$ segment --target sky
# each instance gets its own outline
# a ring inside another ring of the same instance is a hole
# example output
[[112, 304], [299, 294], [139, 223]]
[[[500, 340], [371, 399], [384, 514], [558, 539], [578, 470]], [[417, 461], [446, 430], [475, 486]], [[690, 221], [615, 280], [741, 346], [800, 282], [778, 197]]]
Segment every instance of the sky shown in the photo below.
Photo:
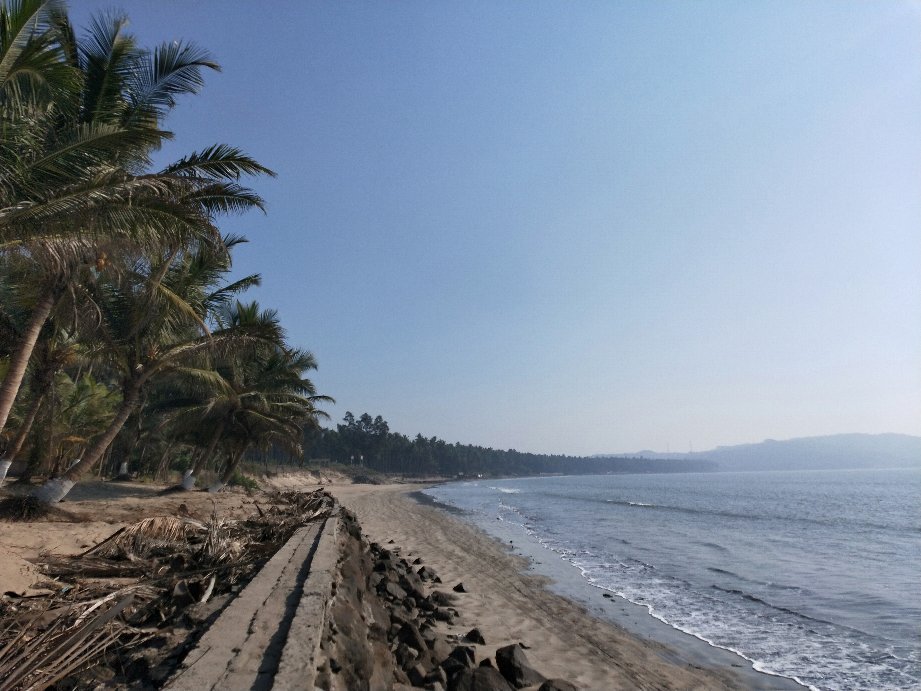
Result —
[[313, 351], [320, 364], [312, 379], [338, 402], [326, 408], [335, 424], [348, 411], [384, 416], [393, 431], [500, 448], [579, 455], [610, 452], [703, 450], [719, 445], [848, 432], [921, 434], [921, 3], [916, 1], [624, 2], [424, 1], [364, 2], [72, 1], [69, 7], [78, 27], [100, 9], [121, 8], [142, 45], [188, 39], [210, 50], [224, 69], [209, 76], [201, 94], [184, 99], [166, 124], [177, 137], [160, 154], [165, 162], [220, 141], [241, 147], [279, 175], [251, 183], [267, 199], [268, 213], [225, 219], [220, 227], [251, 239], [235, 253], [235, 275], [263, 274], [253, 297], [279, 311], [292, 343]]

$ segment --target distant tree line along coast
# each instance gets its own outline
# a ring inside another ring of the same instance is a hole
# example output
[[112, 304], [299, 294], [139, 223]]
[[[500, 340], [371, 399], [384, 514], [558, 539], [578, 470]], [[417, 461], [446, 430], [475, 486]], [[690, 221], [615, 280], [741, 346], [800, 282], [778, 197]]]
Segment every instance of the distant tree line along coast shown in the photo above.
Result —
[[420, 476], [520, 476], [546, 474], [601, 474], [615, 472], [686, 472], [715, 470], [717, 465], [706, 460], [690, 460], [599, 457], [581, 457], [527, 453], [514, 450], [502, 450], [467, 444], [453, 443], [434, 437], [428, 438], [418, 434], [413, 438], [390, 431], [388, 423], [379, 415], [373, 418], [368, 412], [357, 417], [347, 411], [342, 423], [332, 430], [314, 426], [306, 430], [303, 445], [305, 458], [329, 460], [343, 464], [358, 465], [378, 472]]

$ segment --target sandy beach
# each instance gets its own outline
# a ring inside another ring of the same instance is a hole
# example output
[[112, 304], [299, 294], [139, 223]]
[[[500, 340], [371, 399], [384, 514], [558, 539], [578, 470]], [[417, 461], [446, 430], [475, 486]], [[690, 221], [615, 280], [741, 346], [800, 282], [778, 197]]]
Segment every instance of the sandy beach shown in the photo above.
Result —
[[404, 556], [419, 557], [435, 569], [449, 588], [461, 581], [468, 592], [458, 595], [457, 607], [461, 618], [449, 629], [460, 636], [475, 625], [483, 634], [488, 645], [478, 646], [478, 656], [489, 657], [497, 647], [520, 641], [529, 645], [528, 656], [544, 676], [565, 678], [585, 689], [688, 689], [801, 688], [792, 681], [760, 674], [728, 661], [743, 662], [729, 653], [714, 649], [705, 658], [699, 657], [698, 641], [688, 638], [687, 646], [669, 646], [639, 637], [593, 615], [579, 604], [546, 590], [547, 579], [526, 572], [528, 564], [523, 558], [511, 554], [505, 546], [443, 510], [414, 500], [407, 486], [336, 485], [328, 488], [345, 506], [355, 512], [367, 537], [382, 544], [392, 540]]
[[[441, 577], [445, 591], [462, 582], [467, 592], [457, 593], [455, 605], [459, 615], [451, 624], [439, 623], [444, 633], [459, 638], [476, 626], [487, 643], [475, 646], [477, 661], [493, 656], [499, 647], [522, 641], [533, 666], [546, 677], [567, 679], [583, 689], [801, 689], [791, 681], [754, 672], [741, 659], [663, 626], [672, 638], [641, 636], [548, 589], [549, 579], [528, 572], [528, 562], [495, 539], [447, 511], [413, 498], [421, 485], [355, 485], [340, 477], [291, 474], [264, 480], [265, 489], [312, 491], [322, 485], [356, 515], [365, 536], [408, 559], [420, 558]], [[163, 487], [136, 483], [89, 482], [77, 487], [57, 518], [35, 522], [4, 522], [0, 531], [0, 579], [4, 592], [41, 593], [43, 575], [30, 563], [43, 553], [78, 554], [127, 524], [149, 516], [187, 514], [204, 518], [214, 511], [227, 518], [243, 518], [256, 512], [256, 505], [268, 498], [261, 492], [250, 495], [238, 490], [213, 495], [205, 492], [161, 493]], [[594, 592], [600, 605], [625, 607]], [[651, 617], [639, 614], [639, 619], [657, 624]]]

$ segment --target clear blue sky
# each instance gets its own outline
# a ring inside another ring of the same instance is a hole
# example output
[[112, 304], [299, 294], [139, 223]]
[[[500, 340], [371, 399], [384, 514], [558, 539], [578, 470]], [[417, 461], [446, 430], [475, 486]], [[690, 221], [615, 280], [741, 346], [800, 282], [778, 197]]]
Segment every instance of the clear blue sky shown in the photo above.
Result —
[[168, 123], [178, 136], [164, 155], [173, 158], [217, 141], [238, 144], [280, 175], [257, 183], [270, 209], [223, 225], [252, 239], [237, 255], [237, 270], [265, 276], [256, 298], [279, 309], [293, 342], [313, 350], [321, 365], [315, 382], [339, 402], [328, 410], [336, 421], [347, 411], [382, 414], [396, 431], [519, 450], [572, 453], [704, 449], [714, 445], [840, 432], [921, 432], [921, 3], [904, 1], [636, 2], [333, 2], [127, 1], [117, 5], [87, 0], [70, 4], [77, 24], [98, 8], [122, 7], [144, 44], [182, 37], [209, 48], [223, 66], [199, 96], [185, 100]]

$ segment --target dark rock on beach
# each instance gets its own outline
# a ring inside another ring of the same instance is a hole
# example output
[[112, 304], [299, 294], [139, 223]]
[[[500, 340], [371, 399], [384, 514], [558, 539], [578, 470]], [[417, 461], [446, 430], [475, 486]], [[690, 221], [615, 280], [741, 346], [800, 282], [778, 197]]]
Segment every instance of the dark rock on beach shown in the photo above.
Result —
[[520, 688], [544, 682], [546, 678], [531, 667], [526, 655], [520, 645], [514, 644], [500, 648], [496, 652], [496, 660], [497, 666], [503, 677], [507, 680], [516, 688]]
[[476, 644], [485, 645], [486, 642], [482, 634], [478, 628], [474, 628], [465, 634], [464, 638], [468, 641]]
[[538, 689], [538, 691], [578, 691], [578, 687], [568, 681], [561, 679], [551, 679], [544, 682]]
[[448, 691], [514, 691], [514, 687], [508, 683], [498, 671], [491, 667], [478, 667], [471, 669], [465, 669], [449, 680]]

